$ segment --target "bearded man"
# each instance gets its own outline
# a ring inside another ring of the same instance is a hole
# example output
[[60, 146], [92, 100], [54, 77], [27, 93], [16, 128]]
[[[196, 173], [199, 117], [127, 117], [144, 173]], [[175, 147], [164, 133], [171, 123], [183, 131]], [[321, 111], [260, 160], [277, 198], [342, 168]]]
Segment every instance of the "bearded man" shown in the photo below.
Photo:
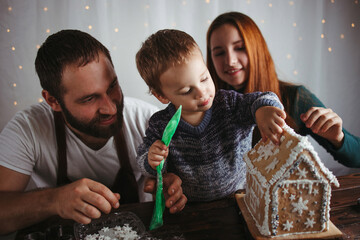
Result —
[[[86, 224], [124, 203], [151, 201], [155, 186], [155, 180], [145, 180], [136, 164], [136, 150], [145, 133], [147, 121], [157, 108], [140, 100], [124, 97], [121, 90], [108, 49], [97, 40], [88, 34], [77, 30], [63, 30], [48, 37], [38, 51], [35, 64], [42, 88], [42, 95], [45, 101], [17, 113], [0, 134], [0, 223], [0, 234], [6, 234], [34, 224], [54, 215]], [[166, 206], [174, 213], [182, 210], [187, 200], [182, 192], [181, 181], [177, 176], [169, 174], [164, 176]]]

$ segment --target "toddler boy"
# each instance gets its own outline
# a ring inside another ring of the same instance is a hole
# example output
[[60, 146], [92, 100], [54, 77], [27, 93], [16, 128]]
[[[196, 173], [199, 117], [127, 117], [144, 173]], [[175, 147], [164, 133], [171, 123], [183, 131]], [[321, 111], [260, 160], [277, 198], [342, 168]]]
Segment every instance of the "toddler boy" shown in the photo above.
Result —
[[[161, 160], [166, 158], [163, 170], [177, 174], [182, 180], [183, 191], [189, 201], [209, 201], [225, 197], [239, 189], [243, 189], [246, 182], [246, 168], [242, 156], [251, 149], [252, 130], [257, 122], [263, 138], [270, 138], [274, 143], [278, 142], [284, 123], [285, 114], [281, 103], [275, 94], [270, 92], [242, 94], [232, 91], [221, 90], [215, 93], [215, 87], [198, 46], [192, 37], [184, 32], [177, 30], [160, 30], [145, 41], [136, 56], [136, 60], [138, 71], [149, 87], [152, 94], [161, 102], [168, 105], [165, 109], [156, 113], [151, 117], [144, 141], [139, 147], [137, 161], [144, 174], [148, 176], [156, 176], [156, 166], [160, 164]], [[180, 122], [168, 149], [161, 140], [162, 134], [168, 122], [181, 104], [182, 106], [182, 113]]]

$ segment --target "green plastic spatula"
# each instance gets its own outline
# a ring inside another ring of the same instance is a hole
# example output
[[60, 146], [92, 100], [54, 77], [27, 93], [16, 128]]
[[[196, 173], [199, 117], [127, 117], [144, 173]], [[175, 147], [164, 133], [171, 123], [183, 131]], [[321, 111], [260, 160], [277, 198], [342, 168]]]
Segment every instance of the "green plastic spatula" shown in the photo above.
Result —
[[[163, 212], [165, 208], [165, 200], [163, 192], [162, 170], [164, 163], [164, 159], [163, 159], [156, 169], [157, 171], [157, 186], [155, 206], [152, 218], [149, 229], [152, 230], [159, 227], [163, 225]], [[182, 106], [180, 105], [178, 109], [171, 119], [170, 120], [165, 129], [163, 133], [162, 140], [167, 147], [168, 147], [173, 136], [177, 128], [179, 121], [180, 121], [181, 113]]]

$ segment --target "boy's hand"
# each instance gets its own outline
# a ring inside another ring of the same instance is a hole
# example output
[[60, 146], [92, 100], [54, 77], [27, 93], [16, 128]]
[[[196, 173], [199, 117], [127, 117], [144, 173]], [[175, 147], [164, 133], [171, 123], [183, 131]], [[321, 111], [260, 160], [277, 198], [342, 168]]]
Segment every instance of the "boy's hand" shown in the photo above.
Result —
[[156, 140], [149, 149], [148, 156], [148, 161], [150, 166], [155, 170], [156, 170], [156, 167], [160, 164], [162, 160], [167, 158], [168, 154], [168, 147], [160, 140]]
[[282, 110], [276, 107], [268, 106], [263, 106], [265, 107], [261, 107], [255, 112], [256, 121], [262, 137], [264, 141], [268, 139], [269, 138], [274, 144], [278, 144], [280, 139], [280, 136], [283, 131], [282, 127], [283, 127], [285, 123], [286, 113]]
[[330, 108], [315, 107], [311, 107], [307, 112], [300, 115], [301, 120], [305, 123], [306, 127], [311, 129], [314, 133], [326, 139], [332, 143], [336, 148], [340, 148], [342, 145], [344, 137], [344, 134], [342, 130], [342, 119], [334, 112]]

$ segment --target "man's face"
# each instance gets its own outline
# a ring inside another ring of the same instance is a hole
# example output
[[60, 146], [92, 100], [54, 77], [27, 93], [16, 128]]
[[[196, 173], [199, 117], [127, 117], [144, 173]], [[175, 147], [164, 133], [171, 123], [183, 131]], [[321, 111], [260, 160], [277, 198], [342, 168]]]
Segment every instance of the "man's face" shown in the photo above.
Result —
[[66, 66], [63, 72], [62, 83], [65, 90], [60, 104], [67, 124], [74, 132], [84, 137], [89, 136], [99, 138], [107, 139], [114, 135], [121, 127], [122, 120], [123, 98], [120, 86], [119, 86], [116, 74], [110, 61], [103, 54], [99, 54], [99, 61], [95, 60], [81, 67], [74, 65]]

